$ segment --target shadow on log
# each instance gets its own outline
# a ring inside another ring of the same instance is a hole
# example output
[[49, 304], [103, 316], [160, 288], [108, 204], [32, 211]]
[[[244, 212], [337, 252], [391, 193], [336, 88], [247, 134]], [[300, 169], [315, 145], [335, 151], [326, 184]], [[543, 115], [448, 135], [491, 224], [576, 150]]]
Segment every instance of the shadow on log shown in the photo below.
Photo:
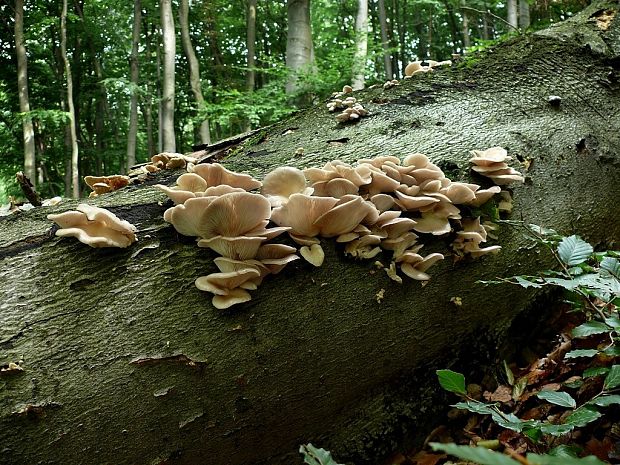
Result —
[[[500, 340], [513, 320], [533, 301], [534, 293], [511, 287], [483, 287], [475, 281], [532, 272], [552, 266], [551, 258], [537, 253], [517, 230], [503, 225], [500, 234], [501, 253], [474, 261], [444, 261], [434, 266], [428, 286], [407, 280], [399, 286], [368, 262], [351, 261], [330, 241], [324, 241], [327, 261], [319, 270], [298, 260], [282, 274], [268, 278], [249, 302], [220, 313], [211, 306], [211, 296], [196, 289], [194, 279], [214, 270], [213, 254], [176, 233], [162, 218], [166, 197], [147, 182], [90, 200], [138, 226], [139, 242], [126, 250], [91, 249], [72, 240], [54, 238], [46, 215], [75, 207], [73, 200], [52, 208], [39, 208], [0, 219], [0, 366], [21, 360], [23, 370], [0, 376], [0, 464], [197, 464], [298, 463], [298, 444], [312, 441], [357, 464], [373, 463], [397, 443], [402, 424], [418, 425], [423, 434], [437, 386], [432, 368], [444, 367], [446, 354], [468, 355], [479, 339]], [[530, 162], [525, 185], [515, 187], [512, 219], [579, 234], [595, 244], [620, 237], [620, 27], [616, 3], [597, 3], [569, 21], [532, 35], [521, 36], [453, 67], [401, 82], [398, 87], [359, 92], [371, 115], [355, 125], [338, 125], [323, 104], [248, 137], [220, 144], [215, 148], [229, 169], [247, 172], [258, 178], [279, 165], [318, 166], [333, 158], [349, 162], [366, 157], [424, 152], [454, 180], [472, 180], [468, 167], [469, 150], [503, 145], [511, 155]], [[461, 308], [449, 303], [454, 296], [462, 297]], [[161, 173], [153, 183], [174, 181]], [[379, 304], [375, 295], [383, 288], [384, 296]], [[417, 390], [401, 389], [402, 381]]]

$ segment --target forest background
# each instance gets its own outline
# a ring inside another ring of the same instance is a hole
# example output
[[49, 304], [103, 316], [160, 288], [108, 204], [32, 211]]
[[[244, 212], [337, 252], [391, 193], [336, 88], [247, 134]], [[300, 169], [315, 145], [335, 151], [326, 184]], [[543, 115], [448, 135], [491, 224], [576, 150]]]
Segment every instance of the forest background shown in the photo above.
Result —
[[474, 51], [529, 29], [539, 29], [567, 18], [587, 5], [587, 0], [299, 0], [277, 1], [239, 0], [135, 0], [131, 2], [116, 0], [6, 0], [0, 4], [0, 206], [22, 197], [14, 175], [22, 169], [44, 198], [59, 195], [76, 198], [89, 195], [82, 180], [85, 175], [120, 174], [160, 152], [189, 152], [195, 144], [211, 143], [251, 129], [271, 124], [300, 108], [323, 100], [347, 83], [359, 88], [403, 77], [405, 65], [414, 60], [464, 59]]

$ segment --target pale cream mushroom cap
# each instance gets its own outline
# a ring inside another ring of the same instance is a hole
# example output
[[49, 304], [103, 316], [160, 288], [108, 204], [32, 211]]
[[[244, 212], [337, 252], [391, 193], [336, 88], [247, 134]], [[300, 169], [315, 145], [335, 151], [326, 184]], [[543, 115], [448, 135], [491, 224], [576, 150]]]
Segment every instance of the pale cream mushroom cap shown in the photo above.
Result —
[[436, 198], [428, 196], [410, 196], [403, 193], [399, 191], [395, 191], [397, 198], [395, 202], [405, 210], [409, 211], [413, 211], [418, 210], [422, 207], [432, 204], [440, 202], [440, 200]]
[[335, 178], [328, 181], [322, 181], [314, 183], [312, 186], [314, 190], [313, 194], [316, 196], [340, 198], [346, 195], [358, 193], [359, 189], [354, 183], [344, 178]]
[[422, 217], [416, 220], [416, 224], [413, 229], [418, 232], [423, 233], [429, 233], [435, 235], [442, 235], [451, 232], [451, 226], [447, 217], [432, 213], [424, 213], [422, 213]]
[[320, 235], [324, 237], [333, 237], [353, 231], [362, 221], [366, 217], [372, 214], [376, 209], [372, 203], [366, 202], [359, 196], [350, 196], [341, 198], [341, 202], [315, 220], [314, 225], [320, 229]]
[[51, 214], [46, 217], [55, 222], [61, 227], [55, 234], [59, 237], [75, 237], [81, 242], [95, 248], [104, 247], [116, 247], [123, 248], [127, 247], [137, 240], [135, 234], [136, 230], [135, 226], [128, 222], [120, 219], [111, 212], [105, 209], [85, 204], [79, 204], [76, 211], [69, 211], [59, 214]]
[[467, 184], [458, 182], [452, 182], [445, 190], [443, 193], [446, 195], [453, 204], [465, 204], [474, 200], [476, 196], [473, 190]]
[[420, 70], [423, 68], [421, 64], [423, 62], [419, 61], [413, 61], [415, 62], [411, 62], [406, 66], [405, 70], [405, 74], [406, 76], [410, 76], [414, 75], [415, 72]]
[[231, 186], [224, 184], [221, 185], [208, 187], [204, 192], [205, 196], [220, 196], [231, 193], [236, 192], [245, 192], [245, 189]]
[[234, 271], [215, 273], [200, 277], [195, 280], [195, 284], [198, 289], [220, 295], [227, 295], [234, 289], [238, 288], [247, 281], [259, 277], [260, 273], [254, 266], [249, 266]]
[[230, 237], [218, 236], [207, 239], [200, 239], [197, 243], [199, 247], [209, 248], [225, 257], [237, 260], [247, 260], [255, 258], [260, 246], [266, 239], [265, 237], [247, 236]]
[[212, 299], [212, 303], [215, 308], [223, 310], [237, 304], [247, 302], [251, 300], [250, 294], [244, 289], [240, 288], [232, 289], [227, 295], [215, 295]]
[[384, 212], [390, 209], [394, 206], [395, 202], [393, 197], [388, 194], [381, 193], [371, 196], [370, 200], [375, 206], [379, 212]]
[[275, 196], [279, 196], [287, 198], [294, 193], [302, 193], [306, 188], [306, 179], [303, 172], [297, 168], [286, 166], [276, 168], [276, 169], [270, 172], [264, 177], [261, 192], [264, 195]]
[[494, 186], [488, 189], [480, 189], [475, 192], [475, 199], [467, 203], [467, 205], [476, 206], [481, 206], [489, 200], [496, 194], [500, 193], [501, 189], [499, 186]]
[[178, 190], [188, 191], [193, 193], [200, 192], [204, 192], [208, 186], [206, 181], [202, 177], [195, 173], [185, 173], [177, 178], [177, 186]]
[[164, 185], [158, 184], [153, 186], [161, 190], [177, 205], [182, 204], [186, 201], [191, 198], [195, 198], [196, 194], [192, 192], [188, 191], [179, 190], [174, 188], [170, 188]]
[[370, 159], [361, 159], [357, 160], [357, 164], [368, 164], [377, 168], [381, 168], [382, 165], [389, 161], [399, 166], [401, 162], [398, 157], [394, 156], [384, 155], [386, 156], [381, 156]]
[[218, 186], [223, 184], [248, 190], [256, 189], [261, 187], [262, 183], [259, 181], [246, 174], [236, 173], [227, 169], [219, 163], [214, 163], [210, 164], [206, 164], [192, 165], [188, 166], [188, 171], [195, 173], [202, 177], [207, 183], [208, 186]]
[[416, 168], [423, 168], [430, 162], [427, 156], [421, 153], [414, 153], [414, 154], [407, 155], [403, 161], [403, 166], [413, 166]]
[[265, 220], [270, 218], [271, 212], [271, 207], [269, 201], [263, 196], [246, 192], [233, 192], [216, 198], [209, 204], [202, 218], [201, 232], [200, 237], [209, 238], [219, 235], [229, 237], [242, 236], [254, 229]]
[[299, 251], [301, 256], [308, 262], [314, 266], [319, 267], [323, 264], [324, 260], [324, 252], [320, 244], [313, 244], [310, 246], [305, 246], [301, 247]]
[[512, 158], [507, 155], [507, 151], [503, 147], [495, 146], [497, 147], [492, 147], [483, 151], [477, 150], [472, 150], [471, 153], [474, 157], [469, 160], [479, 166], [485, 166], [491, 163], [499, 163], [504, 162]]
[[169, 223], [173, 224], [176, 230], [180, 233], [187, 236], [203, 236], [202, 222], [206, 215], [208, 207], [217, 197], [199, 197], [187, 199], [184, 203], [168, 209], [164, 212], [164, 220]]
[[288, 226], [292, 228], [290, 232], [292, 236], [300, 236], [313, 237], [319, 234], [320, 228], [314, 224], [316, 220], [336, 205], [338, 199], [330, 197], [319, 197], [302, 194], [294, 194], [289, 197], [289, 202], [285, 205], [275, 208], [271, 214], [271, 220], [279, 226]]

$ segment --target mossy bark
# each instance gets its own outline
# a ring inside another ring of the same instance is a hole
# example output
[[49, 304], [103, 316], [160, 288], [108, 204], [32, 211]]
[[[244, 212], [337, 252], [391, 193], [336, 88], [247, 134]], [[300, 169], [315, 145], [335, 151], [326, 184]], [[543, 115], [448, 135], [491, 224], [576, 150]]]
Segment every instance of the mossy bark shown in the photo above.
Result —
[[[139, 227], [139, 242], [126, 250], [96, 250], [69, 239], [55, 239], [46, 214], [73, 208], [75, 200], [50, 209], [39, 208], [0, 219], [0, 366], [21, 360], [23, 371], [0, 375], [0, 463], [196, 464], [295, 463], [298, 444], [310, 441], [333, 450], [339, 458], [369, 464], [392, 448], [402, 433], [402, 425], [424, 427], [437, 388], [432, 368], [444, 367], [446, 353], [468, 355], [480, 339], [498, 340], [535, 294], [515, 287], [484, 287], [475, 281], [533, 272], [553, 265], [550, 257], [538, 253], [517, 229], [503, 225], [500, 234], [501, 254], [474, 261], [445, 260], [431, 268], [432, 280], [425, 286], [407, 280], [399, 286], [370, 263], [348, 260], [331, 241], [324, 241], [327, 262], [318, 270], [300, 260], [266, 281], [254, 292], [252, 301], [223, 312], [213, 309], [210, 296], [195, 289], [194, 278], [214, 271], [213, 255], [177, 233], [162, 220], [166, 197], [147, 183], [93, 199], [92, 204], [106, 207]], [[618, 4], [598, 3], [569, 22], [534, 35], [521, 36], [455, 66], [409, 80], [386, 92], [379, 88], [357, 94], [373, 114], [354, 125], [338, 125], [322, 104], [234, 144], [221, 144], [211, 150], [227, 154], [226, 166], [260, 177], [278, 165], [315, 166], [336, 158], [346, 161], [386, 154], [403, 156], [416, 150], [427, 154], [453, 179], [470, 179], [467, 151], [501, 145], [518, 158], [531, 161], [525, 185], [515, 187], [512, 219], [552, 227], [565, 234], [578, 233], [597, 245], [620, 238], [620, 20], [604, 21], [602, 11], [615, 15]], [[447, 248], [447, 240], [434, 238], [427, 248]], [[562, 97], [558, 108], [547, 103], [550, 94]], [[172, 182], [171, 175], [163, 173], [156, 182]], [[463, 306], [454, 306], [449, 299], [459, 296]]]

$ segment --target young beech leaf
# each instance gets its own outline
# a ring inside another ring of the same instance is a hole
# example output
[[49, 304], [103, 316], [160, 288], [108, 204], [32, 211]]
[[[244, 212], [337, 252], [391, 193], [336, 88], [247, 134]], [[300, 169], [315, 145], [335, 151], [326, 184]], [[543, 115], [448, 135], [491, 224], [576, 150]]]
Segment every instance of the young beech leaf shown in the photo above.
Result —
[[619, 386], [620, 386], [620, 365], [613, 365], [610, 369], [604, 381], [604, 385], [603, 386], [605, 390], [611, 390]]
[[602, 322], [596, 321], [589, 321], [573, 329], [572, 332], [573, 337], [580, 338], [588, 337], [588, 336], [596, 334], [601, 334], [606, 332], [611, 331], [611, 328]]
[[567, 237], [562, 240], [558, 246], [557, 252], [561, 260], [566, 264], [570, 266], [577, 265], [584, 262], [593, 252], [592, 246], [574, 234], [573, 236]]
[[593, 399], [587, 403], [589, 404], [593, 404], [602, 407], [604, 407], [615, 404], [620, 404], [620, 395], [603, 395], [603, 396]]
[[571, 413], [566, 419], [564, 424], [572, 425], [576, 427], [582, 427], [596, 420], [602, 416], [600, 412], [591, 406], [587, 405], [583, 405]]
[[600, 266], [601, 270], [605, 270], [600, 274], [604, 275], [607, 274], [615, 277], [620, 280], [620, 261], [616, 258], [609, 257], [605, 257], [601, 262]]
[[558, 405], [563, 407], [574, 408], [576, 407], [576, 402], [568, 393], [564, 392], [559, 392], [544, 390], [537, 394], [538, 398], [545, 400], [553, 404]]
[[604, 367], [594, 367], [584, 370], [584, 371], [582, 375], [582, 378], [586, 378], [598, 376], [608, 373], [609, 369], [610, 368]]
[[439, 382], [442, 388], [450, 392], [453, 392], [462, 395], [466, 395], [467, 391], [466, 392], [465, 378], [463, 374], [449, 370], [443, 369], [445, 370], [437, 370], [436, 373], [438, 377]]
[[303, 456], [305, 464], [312, 465], [339, 465], [333, 459], [330, 452], [323, 449], [315, 447], [310, 443], [306, 445], [301, 445], [299, 451]]
[[576, 349], [565, 354], [564, 358], [568, 359], [582, 357], [592, 357], [597, 355], [599, 351], [596, 349]]
[[467, 461], [471, 461], [483, 465], [519, 465], [519, 462], [501, 453], [493, 451], [483, 447], [461, 446], [452, 443], [448, 444], [434, 443], [430, 443], [431, 448], [435, 451], [441, 451]]

